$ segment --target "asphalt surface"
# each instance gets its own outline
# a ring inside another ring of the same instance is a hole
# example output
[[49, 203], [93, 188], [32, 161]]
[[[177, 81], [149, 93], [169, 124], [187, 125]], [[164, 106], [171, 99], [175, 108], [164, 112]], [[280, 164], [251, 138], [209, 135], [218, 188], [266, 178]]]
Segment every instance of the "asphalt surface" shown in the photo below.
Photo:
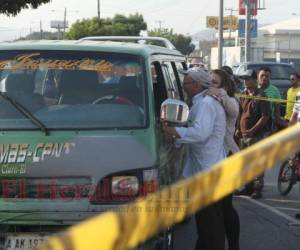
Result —
[[[300, 220], [295, 219], [295, 214], [300, 212], [300, 184], [295, 185], [290, 193], [286, 197], [281, 196], [277, 190], [277, 177], [279, 165], [265, 174], [265, 185], [263, 193], [263, 198], [258, 200], [254, 200], [246, 196], [234, 196], [234, 205], [238, 211], [240, 218], [241, 229], [240, 236], [240, 250], [300, 250]], [[193, 250], [197, 236], [196, 234], [195, 223], [192, 218], [188, 223], [176, 225], [174, 231], [174, 250]]]

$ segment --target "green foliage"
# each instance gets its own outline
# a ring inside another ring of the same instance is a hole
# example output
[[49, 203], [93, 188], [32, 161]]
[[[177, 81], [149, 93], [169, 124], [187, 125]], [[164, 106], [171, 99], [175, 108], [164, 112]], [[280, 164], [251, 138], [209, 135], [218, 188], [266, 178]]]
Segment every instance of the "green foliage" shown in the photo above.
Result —
[[74, 39], [76, 40], [86, 36], [138, 36], [141, 30], [147, 30], [147, 25], [144, 21], [143, 16], [138, 14], [130, 15], [127, 18], [126, 16], [117, 14], [112, 18], [99, 19], [95, 17], [91, 19], [85, 19], [77, 22], [72, 25], [69, 31], [64, 35], [68, 39]]
[[13, 16], [18, 14], [22, 9], [29, 8], [36, 8], [42, 4], [50, 2], [52, 0], [1, 0], [0, 3], [0, 13], [2, 13], [8, 15], [8, 16], [13, 15]]
[[182, 54], [187, 55], [191, 54], [194, 50], [195, 49], [195, 45], [191, 43], [192, 39], [191, 37], [180, 34], [173, 33], [173, 30], [171, 29], [156, 29], [148, 32], [149, 36], [155, 36], [162, 37], [166, 38], [171, 41], [178, 51], [179, 50]]
[[62, 36], [62, 33], [58, 34], [58, 32], [48, 32], [43, 31], [42, 33], [40, 32], [33, 32], [24, 37], [22, 37], [15, 40], [39, 40], [43, 39], [50, 40], [57, 40], [59, 36], [60, 40]]

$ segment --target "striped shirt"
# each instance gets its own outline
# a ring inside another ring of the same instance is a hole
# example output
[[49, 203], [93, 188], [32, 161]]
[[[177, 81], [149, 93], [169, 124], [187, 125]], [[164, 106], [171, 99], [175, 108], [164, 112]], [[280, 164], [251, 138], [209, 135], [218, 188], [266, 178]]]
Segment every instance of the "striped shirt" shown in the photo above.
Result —
[[300, 86], [296, 88], [292, 87], [288, 89], [287, 94], [287, 101], [291, 101], [287, 103], [286, 108], [286, 113], [284, 118], [288, 120], [290, 120], [293, 110], [294, 103], [292, 103], [296, 100], [296, 96], [300, 90]]
[[[300, 103], [296, 103], [295, 103], [293, 108], [293, 112], [297, 112], [297, 123], [300, 123]], [[298, 92], [296, 96], [296, 101], [300, 102], [298, 101], [300, 101], [300, 92]]]

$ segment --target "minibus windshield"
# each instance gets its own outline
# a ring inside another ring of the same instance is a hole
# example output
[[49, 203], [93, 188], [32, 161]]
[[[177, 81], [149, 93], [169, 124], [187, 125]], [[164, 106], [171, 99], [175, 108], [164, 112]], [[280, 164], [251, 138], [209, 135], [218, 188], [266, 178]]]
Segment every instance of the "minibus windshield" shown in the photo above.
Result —
[[[146, 81], [142, 59], [137, 56], [128, 54], [90, 51], [51, 51], [35, 50], [29, 51], [12, 50], [0, 52], [0, 91], [21, 105], [50, 130], [57, 129], [139, 128], [146, 127]], [[29, 118], [25, 116], [9, 102], [0, 96], [0, 129], [38, 129]]]

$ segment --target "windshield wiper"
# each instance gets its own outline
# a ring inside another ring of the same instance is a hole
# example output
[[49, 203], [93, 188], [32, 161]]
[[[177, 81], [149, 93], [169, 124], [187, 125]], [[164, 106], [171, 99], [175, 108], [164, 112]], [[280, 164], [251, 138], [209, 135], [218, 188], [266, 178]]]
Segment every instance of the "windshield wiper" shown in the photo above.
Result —
[[42, 132], [44, 132], [47, 137], [49, 135], [49, 131], [47, 127], [38, 119], [33, 115], [31, 111], [30, 111], [25, 107], [21, 104], [10, 97], [5, 93], [0, 91], [0, 96], [4, 99], [8, 101], [10, 103], [21, 113], [27, 118], [35, 125], [39, 128], [40, 128]]

